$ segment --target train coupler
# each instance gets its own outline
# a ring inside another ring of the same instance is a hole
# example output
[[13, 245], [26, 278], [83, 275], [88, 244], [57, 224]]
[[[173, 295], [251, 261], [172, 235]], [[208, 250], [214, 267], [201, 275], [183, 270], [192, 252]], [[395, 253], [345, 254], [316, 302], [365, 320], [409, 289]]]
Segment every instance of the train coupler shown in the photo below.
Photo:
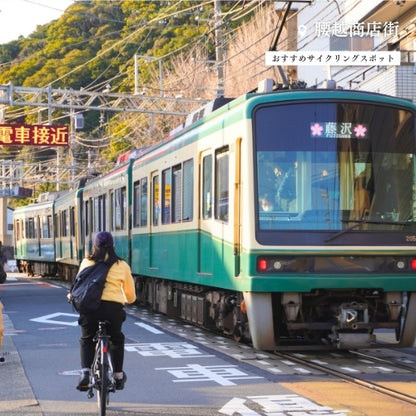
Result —
[[355, 349], [370, 348], [371, 344], [375, 342], [376, 338], [374, 334], [364, 333], [338, 333], [333, 335], [333, 339], [335, 344], [338, 349]]

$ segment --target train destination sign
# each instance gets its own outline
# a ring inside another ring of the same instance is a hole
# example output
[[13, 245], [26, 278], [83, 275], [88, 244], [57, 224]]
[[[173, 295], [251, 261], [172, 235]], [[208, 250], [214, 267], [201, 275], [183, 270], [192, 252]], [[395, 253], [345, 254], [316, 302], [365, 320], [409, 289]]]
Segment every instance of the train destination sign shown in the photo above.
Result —
[[42, 125], [3, 124], [0, 124], [0, 145], [3, 146], [23, 145], [42, 146], [68, 146], [69, 135], [68, 126]]
[[320, 137], [325, 138], [354, 138], [359, 139], [368, 138], [368, 127], [365, 125], [360, 123], [340, 122], [315, 122], [310, 124], [310, 132], [311, 136], [316, 138]]

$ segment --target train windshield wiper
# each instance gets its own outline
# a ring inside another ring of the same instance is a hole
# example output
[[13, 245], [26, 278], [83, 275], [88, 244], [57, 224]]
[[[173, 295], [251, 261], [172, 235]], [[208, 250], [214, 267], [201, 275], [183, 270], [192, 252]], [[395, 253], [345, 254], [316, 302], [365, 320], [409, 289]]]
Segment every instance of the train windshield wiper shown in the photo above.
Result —
[[354, 222], [354, 224], [334, 234], [325, 240], [325, 242], [328, 242], [339, 237], [340, 236], [346, 233], [363, 224], [374, 224], [395, 225], [403, 225], [403, 226], [412, 224], [412, 222], [403, 222], [393, 221], [371, 220], [367, 220], [363, 219], [361, 220], [342, 220], [342, 222]]

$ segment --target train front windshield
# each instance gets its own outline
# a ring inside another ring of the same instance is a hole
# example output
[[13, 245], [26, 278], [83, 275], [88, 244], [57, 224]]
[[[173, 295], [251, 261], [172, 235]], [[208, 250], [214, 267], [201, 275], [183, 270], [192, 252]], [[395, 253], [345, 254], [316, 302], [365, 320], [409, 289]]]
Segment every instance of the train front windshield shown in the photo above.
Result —
[[[416, 213], [415, 190], [415, 118], [413, 113], [404, 109], [372, 103], [336, 102], [315, 102], [265, 105], [256, 108], [253, 115], [256, 189], [257, 241], [266, 244], [303, 244], [323, 242], [334, 243], [350, 242], [351, 236], [356, 235], [367, 236], [377, 234], [374, 244], [402, 244], [416, 239], [414, 222]], [[396, 240], [390, 236], [397, 234]]]

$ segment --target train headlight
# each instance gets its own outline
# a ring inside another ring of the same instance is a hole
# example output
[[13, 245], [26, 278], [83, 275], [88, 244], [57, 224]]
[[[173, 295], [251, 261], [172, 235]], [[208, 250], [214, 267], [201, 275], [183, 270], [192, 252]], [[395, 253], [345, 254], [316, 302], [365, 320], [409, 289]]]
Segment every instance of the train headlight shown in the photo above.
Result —
[[277, 260], [277, 262], [276, 260], [273, 264], [273, 266], [275, 270], [280, 270], [283, 266], [281, 262]]
[[404, 270], [406, 267], [406, 262], [402, 260], [400, 260], [396, 262], [396, 266], [398, 270]]

